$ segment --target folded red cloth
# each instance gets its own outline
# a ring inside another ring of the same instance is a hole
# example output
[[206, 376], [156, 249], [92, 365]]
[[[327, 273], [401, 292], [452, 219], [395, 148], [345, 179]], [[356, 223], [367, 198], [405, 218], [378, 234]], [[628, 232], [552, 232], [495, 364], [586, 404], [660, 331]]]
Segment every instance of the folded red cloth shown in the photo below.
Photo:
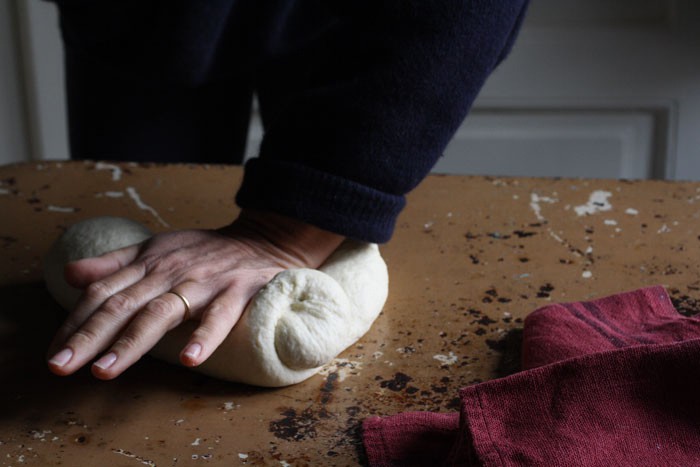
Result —
[[700, 405], [696, 402], [700, 391], [700, 320], [682, 316], [675, 310], [663, 287], [652, 287], [588, 302], [551, 305], [535, 311], [526, 319], [523, 340], [523, 366], [526, 370], [508, 377], [471, 386], [460, 390], [461, 414], [406, 413], [384, 418], [370, 418], [364, 421], [364, 443], [370, 464], [378, 466], [437, 465], [441, 464], [499, 466], [541, 465], [546, 466], [639, 466], [700, 465]]
[[641, 345], [662, 344], [700, 338], [700, 320], [683, 316], [677, 312], [663, 287], [657, 286], [611, 296], [593, 301], [550, 305], [531, 313], [525, 320], [523, 336], [523, 369], [529, 369], [583, 355]]

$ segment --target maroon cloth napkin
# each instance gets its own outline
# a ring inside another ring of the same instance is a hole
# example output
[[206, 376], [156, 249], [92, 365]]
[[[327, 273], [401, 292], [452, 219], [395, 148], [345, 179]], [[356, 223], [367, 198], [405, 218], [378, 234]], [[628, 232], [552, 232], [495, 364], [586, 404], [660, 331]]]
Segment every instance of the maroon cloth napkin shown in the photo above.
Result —
[[364, 443], [370, 464], [375, 466], [448, 465], [518, 466], [525, 465], [562, 466], [677, 466], [700, 465], [700, 320], [679, 315], [662, 287], [652, 287], [588, 302], [551, 305], [535, 311], [526, 318], [523, 339], [523, 371], [508, 377], [463, 388], [460, 393], [462, 403], [460, 414], [440, 414], [425, 412], [406, 413], [384, 418], [368, 418], [363, 425]]

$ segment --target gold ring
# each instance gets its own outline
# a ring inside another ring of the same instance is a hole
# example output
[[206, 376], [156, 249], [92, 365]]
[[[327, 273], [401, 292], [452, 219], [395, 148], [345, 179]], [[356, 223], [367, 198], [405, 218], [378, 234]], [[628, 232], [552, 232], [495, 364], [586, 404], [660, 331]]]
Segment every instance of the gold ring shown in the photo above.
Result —
[[190, 319], [190, 315], [191, 309], [190, 304], [186, 297], [179, 293], [171, 290], [171, 291], [167, 292], [175, 295], [181, 299], [185, 306], [185, 313], [182, 321], [186, 321]]

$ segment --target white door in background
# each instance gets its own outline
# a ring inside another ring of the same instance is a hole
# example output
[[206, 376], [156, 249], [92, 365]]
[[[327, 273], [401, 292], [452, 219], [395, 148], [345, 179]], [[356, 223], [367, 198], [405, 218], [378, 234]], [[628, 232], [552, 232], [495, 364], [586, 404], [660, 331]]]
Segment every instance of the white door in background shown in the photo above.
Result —
[[[700, 59], [700, 2], [689, 0], [534, 0], [514, 51], [488, 81], [470, 115], [438, 163], [435, 172], [508, 175], [691, 179], [700, 180]], [[0, 0], [16, 4], [25, 79], [24, 106], [28, 124], [24, 130], [27, 141], [22, 158], [51, 159], [68, 157], [60, 45], [55, 6], [39, 0]], [[257, 120], [251, 127], [248, 157], [254, 156], [263, 132]], [[7, 150], [0, 137], [0, 162], [7, 161]], [[4, 116], [0, 110], [0, 126]], [[0, 136], [7, 133], [3, 126]]]
[[639, 178], [700, 179], [700, 2], [693, 0], [533, 0], [522, 32], [512, 53], [486, 84], [470, 115], [435, 168], [436, 172], [511, 175], [579, 176], [613, 178]]
[[68, 159], [68, 141], [66, 121], [63, 70], [63, 55], [55, 4], [38, 0], [0, 0], [0, 99], [0, 164], [45, 159]]
[[0, 0], [0, 70], [3, 70], [0, 74], [0, 163], [7, 163], [25, 161], [30, 151], [27, 129], [27, 119], [24, 95], [23, 79], [17, 27], [16, 18], [16, 11], [14, 3]]

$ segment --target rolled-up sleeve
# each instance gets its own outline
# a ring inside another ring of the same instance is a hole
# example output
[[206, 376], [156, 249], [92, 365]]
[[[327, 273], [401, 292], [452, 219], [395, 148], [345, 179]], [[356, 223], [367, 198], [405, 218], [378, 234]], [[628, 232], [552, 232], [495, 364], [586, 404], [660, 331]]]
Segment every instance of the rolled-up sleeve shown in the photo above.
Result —
[[391, 237], [397, 217], [405, 204], [405, 195], [426, 176], [467, 114], [485, 80], [511, 48], [527, 5], [527, 0], [446, 0], [435, 2], [417, 0], [350, 1], [346, 2], [295, 2], [283, 12], [255, 73], [265, 134], [258, 156], [247, 163], [243, 183], [236, 199], [240, 206], [274, 211], [356, 239], [383, 243]]

